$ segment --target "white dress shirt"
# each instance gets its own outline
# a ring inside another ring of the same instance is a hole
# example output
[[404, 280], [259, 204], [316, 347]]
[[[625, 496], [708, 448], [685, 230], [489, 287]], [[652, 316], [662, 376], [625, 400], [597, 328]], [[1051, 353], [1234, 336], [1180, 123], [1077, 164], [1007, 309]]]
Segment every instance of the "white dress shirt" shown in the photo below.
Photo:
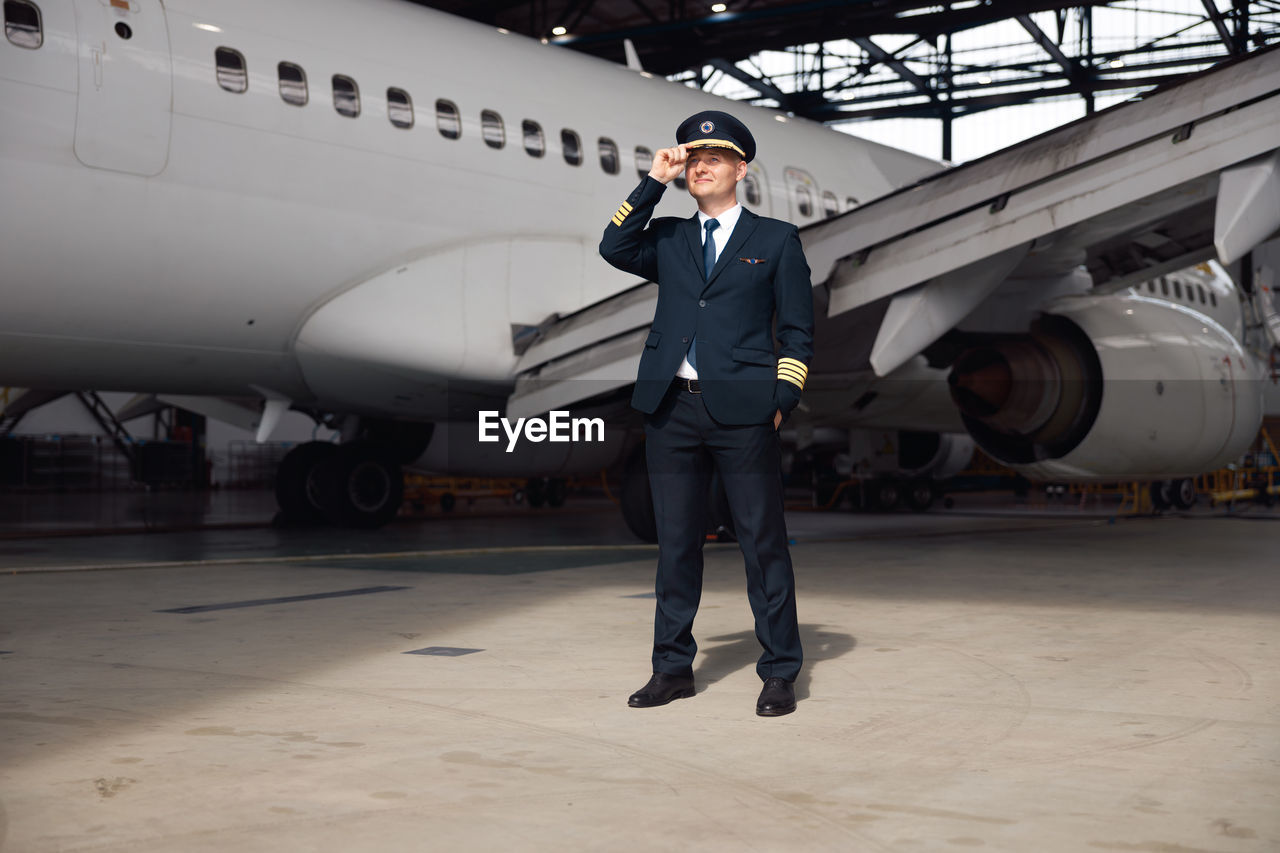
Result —
[[[743, 209], [740, 204], [735, 204], [733, 207], [715, 217], [711, 217], [699, 210], [697, 214], [703, 243], [707, 238], [707, 233], [705, 227], [707, 221], [714, 218], [718, 221], [719, 225], [711, 234], [715, 247], [715, 256], [717, 260], [730, 239], [733, 230]], [[690, 365], [686, 355], [676, 373], [679, 378], [698, 379], [698, 372]]]

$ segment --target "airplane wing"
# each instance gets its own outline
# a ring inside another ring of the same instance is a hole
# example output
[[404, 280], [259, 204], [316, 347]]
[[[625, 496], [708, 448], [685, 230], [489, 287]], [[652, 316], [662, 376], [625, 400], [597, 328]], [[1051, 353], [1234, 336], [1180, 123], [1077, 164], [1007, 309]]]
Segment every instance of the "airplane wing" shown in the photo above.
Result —
[[1280, 229], [1280, 51], [1273, 49], [1223, 65], [1190, 79], [907, 187], [841, 216], [805, 229], [804, 244], [815, 278], [829, 289], [829, 317], [891, 299], [868, 360], [878, 376], [889, 374], [957, 324], [1007, 279], [1064, 274], [1085, 263], [1096, 288], [1118, 289], [1216, 256], [1225, 265], [1235, 261]]
[[[1270, 49], [1227, 63], [1189, 79], [894, 192], [801, 232], [814, 282], [825, 290], [828, 321], [862, 309], [883, 312], [873, 346], [844, 369], [871, 367], [879, 377], [895, 371], [956, 325], [1009, 279], [1061, 275], [1085, 264], [1096, 288], [1116, 289], [1217, 256], [1226, 265], [1238, 260], [1280, 228], [1280, 49]], [[547, 326], [522, 359], [508, 410], [514, 417], [540, 413], [617, 389], [633, 382], [645, 330], [652, 317], [657, 291], [642, 284]]]

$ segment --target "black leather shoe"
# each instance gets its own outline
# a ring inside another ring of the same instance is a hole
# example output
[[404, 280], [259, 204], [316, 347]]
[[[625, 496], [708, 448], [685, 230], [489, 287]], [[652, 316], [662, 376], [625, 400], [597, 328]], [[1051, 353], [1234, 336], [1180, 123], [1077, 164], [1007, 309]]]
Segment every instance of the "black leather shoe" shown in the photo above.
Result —
[[629, 707], [644, 708], [664, 705], [675, 699], [692, 697], [695, 693], [694, 681], [692, 675], [682, 676], [655, 672], [645, 686], [628, 698]]
[[765, 680], [757, 705], [756, 712], [758, 716], [783, 716], [796, 710], [796, 704], [793, 683], [778, 677], [772, 677]]

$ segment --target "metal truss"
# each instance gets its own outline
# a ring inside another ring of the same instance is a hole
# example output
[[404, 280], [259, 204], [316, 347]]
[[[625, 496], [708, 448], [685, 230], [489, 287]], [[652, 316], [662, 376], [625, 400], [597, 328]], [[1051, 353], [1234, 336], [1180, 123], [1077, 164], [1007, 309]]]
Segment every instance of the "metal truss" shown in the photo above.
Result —
[[[1132, 0], [1068, 6], [1028, 14], [1026, 4], [960, 2], [921, 8], [899, 18], [895, 33], [866, 34], [761, 52], [744, 60], [711, 59], [669, 78], [709, 91], [827, 123], [898, 117], [932, 118], [942, 121], [942, 158], [951, 159], [951, 123], [957, 118], [992, 109], [1052, 99], [1080, 99], [1090, 114], [1099, 98], [1138, 93], [1233, 57], [1280, 42], [1280, 2], [1248, 2], [1244, 0]], [[969, 17], [946, 17], [981, 7], [987, 14], [980, 23]], [[909, 33], [911, 19], [919, 20], [919, 33]], [[959, 25], [954, 30], [939, 26], [949, 20]]]

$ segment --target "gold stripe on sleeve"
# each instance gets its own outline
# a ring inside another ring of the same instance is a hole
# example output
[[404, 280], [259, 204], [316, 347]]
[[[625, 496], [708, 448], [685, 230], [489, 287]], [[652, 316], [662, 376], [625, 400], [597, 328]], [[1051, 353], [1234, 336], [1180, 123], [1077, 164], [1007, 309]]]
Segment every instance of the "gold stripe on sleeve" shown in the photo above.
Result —
[[804, 363], [796, 359], [784, 356], [779, 359], [779, 366], [785, 365], [797, 370], [804, 375], [807, 375], [808, 369]]

